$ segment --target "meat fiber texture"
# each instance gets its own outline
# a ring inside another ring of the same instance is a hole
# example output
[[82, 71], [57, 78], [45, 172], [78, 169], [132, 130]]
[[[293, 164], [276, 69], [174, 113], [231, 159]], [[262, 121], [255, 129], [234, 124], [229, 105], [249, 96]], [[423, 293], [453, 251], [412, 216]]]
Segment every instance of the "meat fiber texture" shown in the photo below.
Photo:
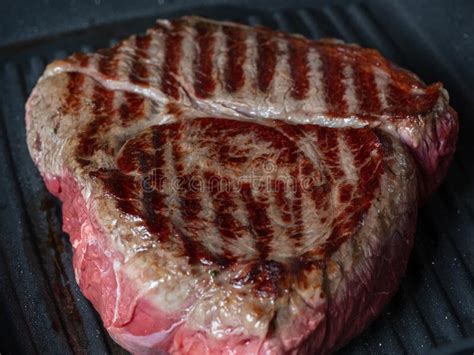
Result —
[[[63, 228], [70, 236], [76, 280], [101, 317], [108, 332], [120, 344], [133, 353], [210, 354], [325, 354], [337, 349], [361, 332], [380, 312], [397, 289], [411, 251], [419, 203], [432, 193], [443, 179], [455, 150], [458, 128], [457, 117], [440, 82], [427, 86], [416, 76], [389, 63], [377, 51], [335, 41], [315, 41], [263, 28], [188, 17], [171, 21], [161, 20], [143, 36], [133, 36], [112, 48], [89, 54], [80, 53], [48, 65], [26, 104], [27, 145], [49, 191], [63, 202]], [[226, 183], [226, 188], [211, 186], [208, 181]]]

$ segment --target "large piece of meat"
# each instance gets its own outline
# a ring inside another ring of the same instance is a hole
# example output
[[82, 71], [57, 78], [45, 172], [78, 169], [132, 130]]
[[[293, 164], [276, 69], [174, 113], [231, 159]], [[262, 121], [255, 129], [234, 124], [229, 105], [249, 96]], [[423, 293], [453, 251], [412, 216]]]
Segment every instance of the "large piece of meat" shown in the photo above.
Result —
[[378, 315], [399, 284], [411, 250], [418, 206], [441, 182], [455, 149], [458, 127], [457, 115], [449, 106], [447, 93], [439, 83], [427, 86], [414, 75], [391, 64], [376, 51], [334, 41], [315, 41], [271, 30], [189, 17], [171, 21], [161, 20], [143, 36], [133, 36], [110, 49], [91, 54], [77, 54], [49, 65], [28, 100], [26, 119], [29, 150], [50, 191], [63, 201], [63, 228], [70, 236], [74, 252], [74, 271], [81, 290], [99, 312], [109, 333], [120, 345], [136, 353], [237, 354], [327, 353], [343, 345]]

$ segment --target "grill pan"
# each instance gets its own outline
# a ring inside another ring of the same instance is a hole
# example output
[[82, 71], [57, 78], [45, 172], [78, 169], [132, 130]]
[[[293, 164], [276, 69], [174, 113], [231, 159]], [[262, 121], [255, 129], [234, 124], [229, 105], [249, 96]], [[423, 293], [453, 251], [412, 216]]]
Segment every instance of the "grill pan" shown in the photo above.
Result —
[[447, 178], [441, 187], [420, 211], [414, 248], [406, 275], [398, 292], [380, 317], [362, 334], [341, 350], [340, 354], [370, 354], [431, 353], [435, 348], [438, 354], [472, 354], [474, 347], [474, 163], [470, 141], [474, 126], [470, 116], [474, 110], [474, 58], [474, 5], [468, 1], [447, 2], [422, 0], [413, 5], [408, 1], [267, 1], [146, 1], [107, 3], [103, 0], [58, 2], [51, 1], [0, 3], [0, 69], [0, 353], [96, 354], [126, 354], [107, 335], [97, 314], [81, 294], [75, 282], [68, 236], [61, 231], [60, 203], [47, 192], [27, 152], [24, 123], [24, 104], [33, 86], [47, 63], [76, 51], [90, 51], [113, 45], [117, 40], [150, 27], [158, 17], [165, 18], [194, 14], [221, 20], [230, 20], [300, 33], [311, 38], [335, 37], [377, 49], [394, 62], [415, 72], [426, 82], [442, 81], [450, 92], [452, 105], [459, 113], [461, 128], [458, 149]]

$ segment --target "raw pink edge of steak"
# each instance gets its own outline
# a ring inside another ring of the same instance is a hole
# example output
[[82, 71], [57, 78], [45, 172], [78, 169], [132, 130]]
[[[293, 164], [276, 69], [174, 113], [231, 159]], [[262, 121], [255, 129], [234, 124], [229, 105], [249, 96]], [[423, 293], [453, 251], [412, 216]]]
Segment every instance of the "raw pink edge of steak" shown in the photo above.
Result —
[[426, 121], [428, 126], [423, 133], [420, 142], [415, 144], [409, 130], [406, 135], [402, 129], [398, 131], [401, 139], [409, 148], [420, 168], [419, 187], [419, 191], [420, 201], [423, 202], [437, 189], [447, 174], [449, 166], [455, 153], [459, 129], [459, 120], [456, 112], [452, 107], [448, 106], [449, 107], [435, 119]]
[[413, 206], [400, 227], [390, 238], [386, 238], [384, 244], [375, 248], [372, 257], [360, 260], [350, 278], [345, 281], [348, 292], [341, 292], [322, 307], [316, 308], [311, 307], [279, 336], [264, 339], [232, 335], [222, 339], [214, 339], [200, 331], [187, 328], [184, 324], [182, 315], [165, 313], [147, 299], [147, 295], [137, 291], [135, 287], [139, 286], [135, 280], [128, 280], [119, 270], [114, 268], [114, 260], [121, 261], [123, 256], [111, 247], [108, 238], [101, 230], [88, 207], [91, 203], [86, 203], [79, 186], [70, 172], [65, 171], [62, 177], [44, 177], [48, 190], [63, 201], [63, 229], [69, 234], [74, 253], [73, 263], [77, 281], [85, 297], [89, 299], [99, 313], [110, 335], [123, 347], [134, 353], [139, 353], [206, 354], [281, 354], [283, 349], [288, 353], [327, 353], [340, 347], [362, 331], [381, 311], [398, 287], [405, 270], [412, 246], [415, 227], [417, 206]]
[[91, 203], [87, 204], [82, 195], [80, 187], [70, 172], [65, 171], [62, 177], [43, 177], [49, 191], [62, 201], [63, 228], [65, 232], [69, 234], [73, 250], [73, 265], [77, 282], [84, 295], [94, 306], [111, 336], [120, 344], [131, 351], [143, 353], [145, 349], [158, 348], [165, 349], [169, 348], [170, 338], [176, 325], [180, 322], [179, 316], [166, 314], [155, 307], [133, 286], [138, 286], [134, 280], [130, 280], [114, 266], [114, 262], [123, 260], [123, 256], [111, 247], [107, 237], [101, 230], [93, 215], [88, 209]]

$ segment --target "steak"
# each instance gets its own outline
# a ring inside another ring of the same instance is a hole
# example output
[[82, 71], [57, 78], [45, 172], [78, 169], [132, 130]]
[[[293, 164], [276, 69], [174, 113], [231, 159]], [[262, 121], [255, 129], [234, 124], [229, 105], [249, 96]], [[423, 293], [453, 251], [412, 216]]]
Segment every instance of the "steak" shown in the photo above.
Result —
[[63, 228], [70, 236], [76, 281], [99, 313], [110, 335], [126, 349], [138, 353], [205, 354], [308, 354], [333, 352], [362, 331], [379, 313], [397, 289], [412, 247], [418, 206], [439, 186], [454, 153], [458, 129], [457, 115], [448, 102], [448, 95], [440, 83], [425, 85], [416, 75], [395, 66], [374, 50], [334, 40], [315, 41], [261, 27], [253, 27], [186, 16], [172, 21], [160, 20], [144, 35], [132, 36], [113, 47], [90, 54], [78, 53], [48, 65], [25, 106], [28, 147], [49, 191], [63, 201]]

